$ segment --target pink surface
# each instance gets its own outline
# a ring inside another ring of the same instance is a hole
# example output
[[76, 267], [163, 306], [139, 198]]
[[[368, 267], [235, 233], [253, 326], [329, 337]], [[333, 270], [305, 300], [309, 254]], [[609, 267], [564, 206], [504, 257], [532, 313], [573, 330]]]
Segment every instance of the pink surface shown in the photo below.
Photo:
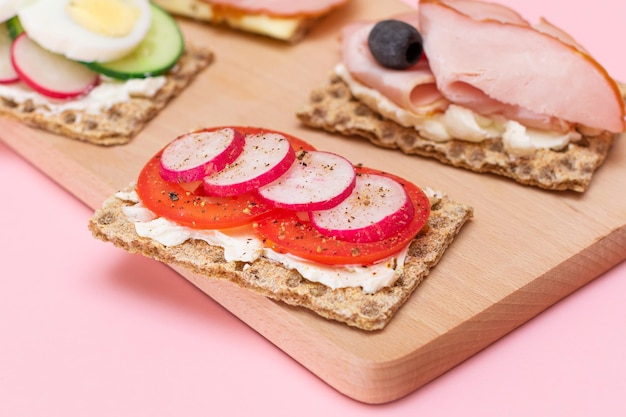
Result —
[[[376, 406], [363, 405], [336, 392], [167, 267], [139, 256], [134, 256], [92, 238], [86, 226], [91, 211], [0, 142], [0, 176], [5, 179], [0, 214], [2, 269], [0, 283], [0, 416], [8, 416], [233, 416], [270, 413], [276, 416], [390, 416], [626, 416], [625, 388], [626, 362], [626, 262], [617, 267], [482, 352], [416, 392], [391, 404]], [[599, 0], [563, 7], [561, 1], [550, 0], [504, 1], [534, 21], [539, 12], [577, 37], [618, 79], [626, 80], [626, 64], [619, 42], [624, 36], [622, 24], [626, 11], [624, 0]]]

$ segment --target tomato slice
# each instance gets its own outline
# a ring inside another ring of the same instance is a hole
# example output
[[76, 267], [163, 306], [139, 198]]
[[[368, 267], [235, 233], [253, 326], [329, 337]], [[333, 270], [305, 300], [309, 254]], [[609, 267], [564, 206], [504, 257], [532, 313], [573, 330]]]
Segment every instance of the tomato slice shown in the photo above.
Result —
[[[221, 229], [240, 226], [251, 223], [255, 220], [275, 210], [269, 203], [265, 202], [252, 193], [248, 193], [230, 197], [217, 197], [204, 195], [201, 184], [167, 182], [160, 176], [160, 161], [162, 150], [147, 162], [138, 177], [136, 190], [143, 204], [157, 215], [172, 220], [179, 224], [196, 229]], [[231, 127], [245, 134], [254, 134], [266, 132], [273, 132], [282, 134], [288, 139], [294, 150], [314, 150], [313, 146], [302, 140], [284, 133], [253, 127]], [[206, 130], [219, 130], [229, 126], [211, 128]]]
[[143, 204], [157, 215], [171, 220], [182, 225], [198, 229], [214, 229], [234, 227], [244, 225], [274, 209], [252, 194], [244, 194], [232, 197], [215, 197], [203, 195], [201, 186], [195, 190], [189, 190], [183, 184], [166, 182], [160, 175], [160, 160], [161, 152], [158, 152], [145, 166], [139, 175], [136, 190]]
[[353, 243], [326, 236], [317, 231], [308, 220], [303, 220], [295, 212], [286, 210], [274, 211], [270, 217], [265, 217], [256, 222], [254, 230], [267, 246], [280, 253], [289, 253], [299, 257], [319, 263], [332, 265], [343, 264], [360, 264], [367, 265], [393, 255], [409, 244], [426, 223], [430, 213], [430, 202], [425, 193], [417, 186], [397, 176], [372, 169], [363, 167], [357, 167], [357, 173], [371, 173], [388, 176], [402, 184], [410, 197], [415, 209], [414, 218], [408, 226], [395, 235], [380, 241], [364, 243]]

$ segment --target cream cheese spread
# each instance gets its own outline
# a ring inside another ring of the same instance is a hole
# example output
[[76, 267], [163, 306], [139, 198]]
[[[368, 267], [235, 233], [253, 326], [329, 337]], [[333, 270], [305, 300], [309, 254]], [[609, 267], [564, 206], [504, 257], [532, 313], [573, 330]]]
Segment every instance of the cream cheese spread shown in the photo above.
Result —
[[517, 156], [528, 155], [538, 149], [548, 149], [559, 150], [565, 148], [572, 140], [580, 139], [580, 134], [573, 129], [563, 133], [544, 131], [528, 128], [515, 121], [497, 121], [478, 114], [469, 109], [459, 105], [453, 104], [448, 105], [445, 111], [438, 111], [434, 112], [427, 109], [422, 113], [418, 114], [400, 107], [376, 90], [368, 87], [353, 78], [343, 63], [338, 63], [333, 70], [348, 86], [352, 94], [362, 102], [385, 117], [396, 122], [402, 126], [415, 128], [424, 138], [437, 142], [443, 142], [456, 139], [472, 142], [479, 142], [489, 139], [502, 138], [503, 145], [509, 154]]
[[24, 103], [30, 99], [35, 106], [37, 112], [52, 114], [59, 114], [67, 110], [80, 110], [88, 113], [97, 114], [107, 110], [117, 103], [128, 101], [131, 97], [153, 97], [166, 84], [166, 77], [161, 76], [138, 79], [132, 79], [123, 81], [103, 78], [99, 85], [84, 96], [70, 100], [57, 100], [46, 97], [34, 91], [24, 84], [19, 82], [11, 85], [0, 85], [0, 96], [18, 103]]
[[[323, 265], [288, 254], [282, 254], [265, 247], [259, 239], [244, 228], [235, 228], [224, 230], [192, 229], [175, 223], [167, 219], [157, 216], [142, 204], [136, 192], [118, 192], [115, 196], [121, 200], [135, 204], [124, 207], [123, 211], [128, 220], [134, 224], [136, 232], [139, 236], [150, 238], [168, 247], [178, 245], [190, 239], [203, 240], [211, 245], [222, 247], [224, 251], [224, 257], [227, 262], [236, 261], [250, 263], [262, 257], [281, 264], [287, 268], [297, 270], [305, 279], [322, 284], [333, 289], [349, 287], [361, 287], [364, 293], [374, 293], [385, 287], [393, 284], [403, 272], [404, 262], [408, 252], [408, 246], [395, 255], [369, 266], [355, 265], [343, 265], [339, 266]], [[431, 201], [431, 205], [442, 196], [438, 193], [425, 187], [424, 191]]]

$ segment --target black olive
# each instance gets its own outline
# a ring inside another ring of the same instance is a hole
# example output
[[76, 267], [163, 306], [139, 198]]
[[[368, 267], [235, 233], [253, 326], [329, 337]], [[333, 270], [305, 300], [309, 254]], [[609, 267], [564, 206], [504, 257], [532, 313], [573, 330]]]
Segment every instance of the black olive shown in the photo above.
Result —
[[374, 57], [379, 64], [385, 67], [395, 69], [405, 69], [413, 65], [419, 61], [423, 52], [423, 40], [421, 35], [416, 28], [404, 22], [397, 20], [390, 19], [378, 22], [371, 30], [368, 39], [368, 45], [371, 52]]

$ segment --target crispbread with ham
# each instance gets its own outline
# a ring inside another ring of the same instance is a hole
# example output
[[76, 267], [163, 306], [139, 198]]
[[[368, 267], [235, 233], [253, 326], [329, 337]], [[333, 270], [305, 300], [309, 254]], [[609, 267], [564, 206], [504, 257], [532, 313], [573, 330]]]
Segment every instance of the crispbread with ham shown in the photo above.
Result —
[[213, 59], [213, 54], [209, 49], [189, 45], [175, 67], [165, 75], [166, 81], [164, 85], [155, 96], [133, 96], [130, 100], [116, 104], [105, 111], [97, 113], [92, 113], [79, 109], [71, 109], [58, 113], [47, 112], [45, 104], [37, 104], [30, 100], [19, 103], [9, 98], [0, 98], [0, 115], [12, 118], [32, 127], [71, 138], [103, 146], [122, 145], [127, 143], [162, 109], [189, 84], [198, 73], [209, 65]]
[[531, 156], [514, 159], [505, 151], [499, 138], [492, 139], [478, 143], [456, 140], [436, 142], [423, 137], [413, 128], [403, 126], [391, 120], [383, 118], [377, 113], [354, 97], [345, 83], [337, 75], [331, 74], [327, 84], [314, 90], [311, 94], [309, 103], [298, 110], [297, 116], [306, 125], [355, 138], [360, 137], [370, 140], [373, 144], [386, 148], [398, 149], [407, 154], [433, 158], [452, 166], [480, 173], [489, 173], [511, 178], [519, 183], [551, 190], [570, 190], [582, 192], [588, 188], [594, 173], [606, 158], [616, 138], [615, 134], [606, 131], [590, 136], [583, 136], [577, 143], [573, 143], [564, 151], [538, 150]]
[[[477, 172], [501, 175], [524, 184], [551, 190], [572, 190], [582, 192], [588, 188], [594, 173], [604, 162], [616, 137], [624, 130], [624, 89], [570, 36], [545, 20], [533, 26], [512, 10], [494, 3], [468, 0], [445, 1], [421, 0], [418, 11], [391, 18], [421, 31], [424, 55], [405, 70], [390, 69], [375, 59], [368, 36], [380, 22], [357, 22], [347, 26], [342, 33], [342, 63], [335, 68], [328, 83], [312, 92], [309, 102], [296, 113], [305, 125], [351, 136], [362, 136], [381, 146], [400, 149], [406, 153], [435, 158], [444, 163]], [[490, 55], [490, 50], [498, 50], [497, 59]], [[577, 83], [567, 81], [575, 74]]]
[[165, 9], [174, 14], [214, 24], [223, 24], [231, 28], [293, 43], [300, 41], [317, 21], [326, 14], [348, 2], [350, 0], [307, 0], [303, 1], [277, 0], [252, 1], [246, 0], [155, 0], [155, 2]]

